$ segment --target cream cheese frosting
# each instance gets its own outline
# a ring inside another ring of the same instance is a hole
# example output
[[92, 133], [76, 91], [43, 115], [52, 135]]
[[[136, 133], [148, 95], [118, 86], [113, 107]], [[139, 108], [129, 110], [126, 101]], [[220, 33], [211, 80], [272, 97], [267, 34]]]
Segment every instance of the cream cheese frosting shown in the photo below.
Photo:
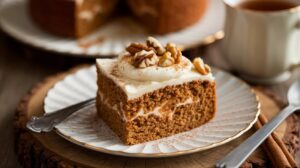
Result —
[[193, 65], [187, 58], [183, 57], [183, 63], [176, 66], [183, 66], [183, 68], [177, 68], [173, 66], [169, 67], [159, 67], [153, 66], [142, 69], [138, 69], [133, 67], [127, 62], [117, 58], [113, 59], [97, 59], [96, 63], [99, 68], [106, 76], [114, 81], [127, 95], [128, 100], [137, 98], [145, 94], [164, 87], [171, 85], [178, 85], [196, 80], [203, 80], [214, 81], [215, 79], [211, 73], [205, 74], [207, 75], [202, 75], [196, 71]]
[[159, 82], [177, 78], [185, 74], [190, 71], [191, 71], [193, 65], [192, 64], [187, 58], [183, 57], [181, 62], [178, 64], [172, 64], [174, 65], [168, 67], [150, 66], [146, 68], [137, 68], [135, 67], [125, 59], [121, 57], [117, 66], [119, 71], [123, 76], [128, 78], [131, 79], [141, 81], [157, 81]]

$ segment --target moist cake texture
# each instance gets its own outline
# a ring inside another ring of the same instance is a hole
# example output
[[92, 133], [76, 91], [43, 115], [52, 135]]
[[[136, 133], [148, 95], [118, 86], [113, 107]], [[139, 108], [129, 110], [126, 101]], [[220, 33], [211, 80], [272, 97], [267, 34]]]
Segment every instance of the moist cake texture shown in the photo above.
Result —
[[214, 78], [211, 73], [208, 65], [204, 64], [200, 58], [194, 60], [194, 64], [182, 55], [180, 49], [173, 44], [169, 43], [164, 48], [156, 39], [149, 37], [146, 44], [140, 43], [133, 43], [127, 47], [127, 51], [121, 54], [119, 58], [113, 59], [97, 59], [98, 88], [97, 95], [97, 113], [104, 121], [120, 138], [125, 144], [129, 145], [136, 144], [158, 139], [193, 129], [209, 121], [214, 117], [216, 110], [216, 87]]

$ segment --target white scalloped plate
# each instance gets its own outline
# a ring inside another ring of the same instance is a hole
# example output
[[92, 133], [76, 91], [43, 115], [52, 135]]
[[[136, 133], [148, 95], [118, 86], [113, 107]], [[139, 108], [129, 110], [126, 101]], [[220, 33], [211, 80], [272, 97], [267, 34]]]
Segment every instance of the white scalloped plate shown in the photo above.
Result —
[[[144, 41], [149, 34], [137, 23], [128, 17], [121, 17], [113, 19], [94, 33], [82, 40], [85, 41], [89, 41], [89, 39], [93, 39], [104, 38], [103, 42], [93, 45], [88, 48], [83, 48], [79, 46], [77, 40], [55, 36], [48, 33], [42, 30], [38, 27], [35, 24], [30, 18], [26, 9], [27, 1], [25, 0], [2, 0], [0, 8], [0, 24], [3, 30], [13, 37], [26, 44], [32, 45], [32, 46], [46, 50], [70, 55], [71, 56], [79, 56], [92, 57], [112, 55], [116, 55], [121, 52], [128, 43], [134, 41]], [[223, 38], [223, 31], [222, 33], [225, 11], [222, 0], [211, 0], [207, 11], [204, 17], [196, 24], [184, 30], [161, 36], [154, 36], [163, 43], [173, 42], [186, 48], [190, 48], [202, 44], [207, 44], [219, 39]]]
[[[191, 153], [208, 149], [224, 144], [237, 138], [245, 132], [250, 129], [257, 119], [260, 109], [260, 105], [256, 96], [251, 89], [246, 83], [231, 75], [220, 70], [214, 69], [214, 74], [216, 78], [217, 86], [217, 110], [216, 117], [211, 121], [204, 125], [187, 132], [182, 133], [162, 139], [135, 145], [129, 146], [124, 145], [114, 133], [107, 127], [103, 121], [96, 116], [96, 111], [95, 107], [79, 111], [72, 115], [56, 127], [56, 132], [66, 139], [74, 143], [87, 148], [101, 152], [118, 155], [138, 157], [163, 157], [179, 155]], [[84, 100], [95, 97], [97, 88], [96, 83], [96, 73], [95, 66], [88, 68], [84, 68], [75, 73], [68, 76], [63, 80], [56, 83], [54, 87], [49, 91], [44, 101], [44, 109], [46, 113], [50, 113], [54, 111]]]

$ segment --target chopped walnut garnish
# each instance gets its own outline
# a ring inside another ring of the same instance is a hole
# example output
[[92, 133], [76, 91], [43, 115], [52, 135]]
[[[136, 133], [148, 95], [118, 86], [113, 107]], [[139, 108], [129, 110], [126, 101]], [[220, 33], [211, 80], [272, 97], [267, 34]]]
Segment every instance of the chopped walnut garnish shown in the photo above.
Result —
[[171, 52], [173, 59], [174, 57], [175, 63], [180, 63], [182, 54], [181, 50], [177, 47], [176, 46], [175, 44], [171, 43], [167, 43], [166, 48], [167, 51]]
[[126, 52], [127, 51], [132, 55], [134, 56], [137, 52], [139, 52], [143, 50], [148, 51], [150, 51], [149, 47], [147, 45], [140, 43], [132, 43], [126, 48]]
[[170, 66], [174, 64], [179, 64], [181, 61], [182, 56], [181, 49], [174, 44], [172, 43], [168, 43], [164, 48], [159, 42], [159, 41], [152, 37], [148, 37], [146, 44], [140, 43], [133, 43], [129, 45], [126, 49], [126, 50], [131, 57], [131, 64], [138, 68], [145, 68], [151, 66], [158, 65], [156, 66], [166, 67]]
[[159, 42], [159, 41], [152, 37], [148, 37], [147, 41], [146, 42], [147, 46], [149, 47], [153, 47], [156, 51], [158, 55], [163, 55], [166, 50]]
[[160, 59], [158, 63], [159, 66], [163, 67], [167, 67], [172, 65], [176, 62], [175, 61], [170, 52], [165, 52], [164, 54]]
[[210, 67], [206, 64], [205, 65], [202, 59], [198, 57], [199, 58], [195, 58], [193, 61], [193, 63], [195, 67], [200, 74], [205, 75], [209, 73], [210, 71], [211, 73], [211, 71]]
[[206, 72], [209, 72], [207, 73], [211, 72], [211, 69], [209, 65], [205, 64], [205, 68]]
[[150, 66], [157, 65], [157, 64], [159, 60], [158, 56], [153, 52], [155, 51], [147, 51], [143, 50], [141, 51], [136, 53], [133, 58], [133, 65], [138, 68], [145, 68]]

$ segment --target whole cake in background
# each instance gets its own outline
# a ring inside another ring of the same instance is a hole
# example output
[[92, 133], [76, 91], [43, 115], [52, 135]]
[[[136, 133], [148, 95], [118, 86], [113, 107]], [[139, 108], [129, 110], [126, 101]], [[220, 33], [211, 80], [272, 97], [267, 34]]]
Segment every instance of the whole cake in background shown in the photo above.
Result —
[[180, 30], [192, 25], [196, 23], [204, 14], [207, 7], [208, 0], [127, 0], [128, 3], [136, 17], [140, 20], [147, 29], [154, 33], [160, 34], [164, 34]]
[[216, 87], [215, 80], [208, 65], [204, 64], [201, 58], [195, 59], [193, 63], [188, 59], [182, 55], [181, 50], [175, 44], [169, 43], [165, 46], [161, 45], [156, 39], [149, 37], [146, 43], [133, 43], [129, 45], [124, 53], [120, 54], [119, 58], [111, 59], [96, 59], [98, 80], [97, 81], [98, 88], [97, 95], [97, 113], [104, 121], [120, 138], [125, 144], [129, 145], [136, 144], [158, 139], [186, 131], [193, 129], [209, 121], [215, 116], [216, 108]]
[[109, 15], [113, 12], [115, 7], [117, 3], [117, 0], [29, 0], [29, 10], [30, 14], [35, 22], [43, 29], [51, 33], [62, 36], [79, 38], [84, 36], [90, 33], [101, 26], [106, 20]]
[[[125, 1], [111, 0], [29, 0], [29, 12], [34, 22], [41, 28], [51, 33], [61, 36], [79, 38], [87, 35], [91, 33], [102, 26], [105, 21], [107, 21], [112, 14], [118, 13], [118, 10], [128, 8], [127, 14], [131, 10], [135, 17], [131, 17], [137, 19], [146, 29], [155, 34], [165, 34], [183, 29], [196, 23], [203, 15], [207, 6], [208, 0], [129, 0]], [[125, 2], [127, 2], [128, 6], [127, 7]]]

